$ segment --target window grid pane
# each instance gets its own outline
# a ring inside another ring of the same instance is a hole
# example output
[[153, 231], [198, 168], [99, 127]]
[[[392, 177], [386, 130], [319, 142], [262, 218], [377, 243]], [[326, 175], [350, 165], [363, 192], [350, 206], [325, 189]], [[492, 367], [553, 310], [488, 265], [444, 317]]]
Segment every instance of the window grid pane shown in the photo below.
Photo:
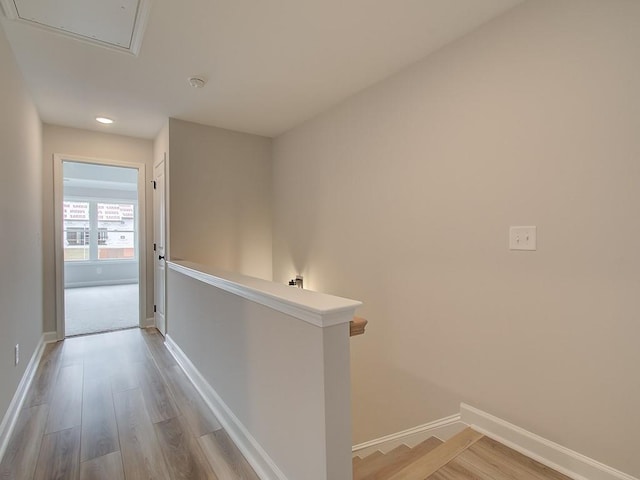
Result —
[[120, 203], [97, 203], [99, 236], [98, 255], [99, 260], [108, 259], [135, 259], [135, 206], [132, 204]]
[[63, 205], [63, 234], [64, 256], [64, 261], [80, 261], [89, 260], [90, 256], [90, 250], [89, 246], [90, 240], [90, 227], [89, 206], [89, 202], [77, 202], [65, 201]]

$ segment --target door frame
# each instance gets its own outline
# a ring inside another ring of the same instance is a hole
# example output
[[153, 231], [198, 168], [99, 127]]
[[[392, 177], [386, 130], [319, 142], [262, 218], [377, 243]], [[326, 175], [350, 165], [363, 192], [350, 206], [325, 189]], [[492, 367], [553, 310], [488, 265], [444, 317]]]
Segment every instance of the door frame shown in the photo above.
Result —
[[138, 326], [143, 329], [146, 325], [146, 294], [147, 290], [146, 279], [146, 208], [145, 201], [146, 193], [145, 189], [146, 167], [144, 163], [86, 157], [82, 156], [61, 154], [55, 153], [53, 157], [54, 189], [54, 228], [55, 280], [56, 332], [58, 340], [63, 340], [65, 336], [64, 279], [63, 213], [64, 186], [63, 181], [63, 162], [67, 161], [105, 166], [132, 168], [138, 171], [137, 193], [138, 201], [138, 275], [139, 297], [139, 309]]
[[[154, 163], [152, 176], [153, 190], [153, 203], [152, 207], [153, 215], [153, 232], [152, 232], [154, 248], [153, 256], [154, 292], [153, 296], [154, 304], [154, 324], [157, 330], [165, 337], [167, 333], [167, 314], [166, 310], [167, 300], [167, 263], [170, 259], [169, 254], [168, 241], [168, 219], [169, 215], [167, 207], [168, 203], [167, 199], [168, 191], [168, 166], [167, 153], [163, 152], [162, 158]], [[164, 324], [161, 329], [158, 324], [158, 313], [155, 308], [158, 307], [158, 290], [159, 268], [156, 268], [159, 254], [156, 250], [156, 232], [159, 228], [165, 231], [161, 232], [164, 242], [164, 257], [163, 280], [162, 285], [163, 289], [162, 296], [163, 302], [161, 315], [164, 317]], [[156, 191], [156, 180], [157, 182], [156, 170], [162, 165], [164, 184], [162, 212], [164, 216], [163, 221], [159, 221], [160, 219], [156, 218], [156, 210], [159, 206]]]

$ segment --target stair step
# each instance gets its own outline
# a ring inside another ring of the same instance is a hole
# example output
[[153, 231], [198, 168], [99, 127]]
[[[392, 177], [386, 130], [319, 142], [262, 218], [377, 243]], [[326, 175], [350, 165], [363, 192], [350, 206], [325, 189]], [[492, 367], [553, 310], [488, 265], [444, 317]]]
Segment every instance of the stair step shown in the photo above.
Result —
[[361, 480], [365, 478], [373, 472], [375, 472], [390, 462], [393, 462], [398, 455], [410, 451], [409, 447], [405, 445], [401, 445], [381, 456], [375, 457], [373, 458], [369, 456], [353, 469], [353, 480]]
[[380, 451], [378, 450], [374, 452], [363, 458], [362, 457], [362, 462], [364, 462], [371, 461], [384, 456], [384, 454]]
[[433, 437], [412, 448], [402, 445], [385, 454], [378, 451], [365, 458], [354, 457], [353, 468], [353, 480], [531, 480], [571, 480], [570, 478], [468, 427], [444, 443]]
[[414, 461], [405, 466], [396, 473], [385, 480], [424, 480], [449, 462], [464, 450], [468, 448], [484, 436], [470, 428], [467, 428], [439, 446], [438, 446], [425, 455], [418, 458]]
[[441, 445], [442, 441], [433, 436], [412, 448], [402, 445], [382, 456], [370, 461], [360, 463], [354, 470], [353, 480], [385, 480], [399, 471], [408, 464], [421, 457]]

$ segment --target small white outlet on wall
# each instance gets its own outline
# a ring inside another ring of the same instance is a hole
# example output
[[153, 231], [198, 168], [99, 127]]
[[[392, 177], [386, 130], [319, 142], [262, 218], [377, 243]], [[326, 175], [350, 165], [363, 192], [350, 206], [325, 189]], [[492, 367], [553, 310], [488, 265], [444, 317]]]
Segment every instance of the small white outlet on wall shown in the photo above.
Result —
[[509, 230], [509, 250], [527, 250], [531, 251], [537, 249], [537, 230], [536, 226], [511, 226]]
[[16, 344], [15, 347], [15, 365], [17, 366], [19, 363], [19, 344]]

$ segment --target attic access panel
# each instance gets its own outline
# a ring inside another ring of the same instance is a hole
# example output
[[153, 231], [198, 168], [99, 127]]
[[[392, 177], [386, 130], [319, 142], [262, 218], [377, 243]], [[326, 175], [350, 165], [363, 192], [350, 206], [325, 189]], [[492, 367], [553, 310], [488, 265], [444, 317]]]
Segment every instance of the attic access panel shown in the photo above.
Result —
[[150, 6], [150, 0], [0, 0], [8, 17], [75, 38], [137, 55], [139, 51]]

